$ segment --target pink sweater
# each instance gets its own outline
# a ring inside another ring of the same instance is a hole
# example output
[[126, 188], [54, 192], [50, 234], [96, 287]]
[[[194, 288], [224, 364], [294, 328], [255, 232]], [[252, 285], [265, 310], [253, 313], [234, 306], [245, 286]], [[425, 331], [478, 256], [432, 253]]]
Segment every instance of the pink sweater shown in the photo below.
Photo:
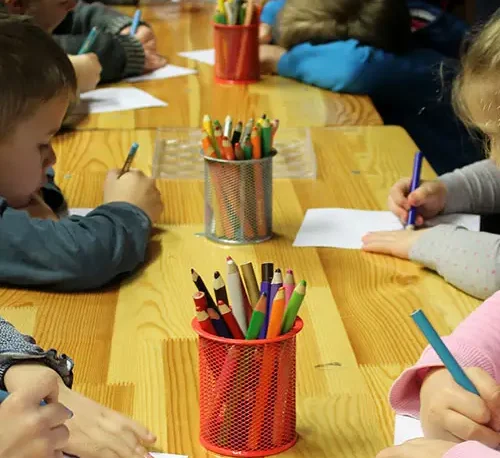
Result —
[[[500, 384], [500, 291], [488, 299], [460, 324], [450, 336], [443, 338], [446, 344], [459, 363], [464, 367], [480, 367], [489, 373]], [[394, 384], [390, 393], [390, 401], [392, 406], [398, 413], [415, 417], [419, 417], [420, 405], [419, 396], [422, 378], [427, 370], [433, 367], [443, 366], [441, 361], [432, 348], [427, 347], [416, 365], [404, 371]], [[500, 458], [500, 453], [476, 442], [469, 441], [456, 445], [445, 454], [443, 458]]]

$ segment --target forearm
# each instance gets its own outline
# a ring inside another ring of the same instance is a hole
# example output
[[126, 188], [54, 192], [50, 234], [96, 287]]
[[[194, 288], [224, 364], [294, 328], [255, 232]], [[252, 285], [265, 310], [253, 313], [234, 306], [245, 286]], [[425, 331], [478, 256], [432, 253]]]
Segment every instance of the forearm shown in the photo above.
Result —
[[472, 441], [467, 441], [456, 445], [449, 450], [443, 457], [444, 458], [500, 458], [500, 452], [492, 449], [478, 442]]

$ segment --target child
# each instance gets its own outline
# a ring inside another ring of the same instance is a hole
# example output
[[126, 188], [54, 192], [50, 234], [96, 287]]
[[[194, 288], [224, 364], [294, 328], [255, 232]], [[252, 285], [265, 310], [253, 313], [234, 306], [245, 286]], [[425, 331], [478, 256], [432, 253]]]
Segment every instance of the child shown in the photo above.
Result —
[[47, 171], [55, 163], [55, 155], [50, 143], [52, 136], [57, 132], [70, 100], [74, 95], [76, 83], [73, 68], [61, 48], [41, 29], [18, 16], [1, 15], [0, 20], [0, 76], [3, 92], [0, 104], [0, 282], [17, 285], [50, 287], [62, 290], [83, 290], [102, 286], [121, 274], [131, 272], [144, 262], [152, 223], [156, 221], [162, 210], [161, 197], [152, 179], [137, 171], [130, 171], [117, 180], [117, 170], [109, 173], [104, 190], [104, 204], [98, 207], [87, 216], [58, 219], [56, 215], [63, 205], [64, 199]]
[[[500, 88], [497, 78], [500, 67], [500, 12], [497, 12], [485, 26], [471, 45], [463, 61], [463, 71], [454, 84], [455, 100], [458, 112], [467, 124], [482, 131], [488, 137], [491, 160], [485, 160], [445, 175], [435, 181], [423, 183], [417, 190], [409, 195], [409, 179], [402, 179], [393, 186], [389, 196], [389, 207], [402, 221], [406, 223], [409, 206], [417, 206], [419, 214], [416, 224], [421, 226], [425, 220], [438, 214], [462, 212], [479, 214], [498, 213], [500, 209], [500, 171], [495, 164], [500, 158], [500, 102], [498, 96]], [[433, 228], [414, 231], [385, 232], [368, 234], [363, 238], [364, 250], [374, 252], [385, 253], [414, 260], [436, 271], [452, 284], [470, 294], [483, 299], [500, 289], [500, 237], [494, 234], [469, 232], [461, 228], [448, 225], [441, 225]]]
[[[46, 458], [59, 456], [61, 450], [68, 454], [82, 458], [151, 458], [143, 445], [151, 445], [155, 440], [154, 435], [141, 425], [71, 390], [73, 379], [73, 361], [65, 355], [58, 356], [55, 350], [43, 351], [36, 343], [33, 338], [20, 334], [11, 324], [0, 318], [0, 388], [12, 394], [0, 406], [0, 457]], [[47, 400], [48, 406], [43, 407], [39, 406], [41, 400]], [[48, 420], [52, 429], [46, 427]], [[4, 23], [0, 21], [2, 28]]]
[[[3, 1], [8, 12], [15, 14], [26, 14], [32, 16], [36, 23], [45, 30], [52, 33], [54, 38], [69, 55], [76, 55], [91, 29], [95, 26], [99, 28], [99, 34], [91, 50], [96, 54], [102, 67], [101, 82], [109, 82], [137, 75], [157, 69], [165, 65], [165, 59], [157, 53], [154, 33], [147, 25], [141, 23], [134, 37], [128, 34], [133, 19], [99, 3], [87, 4], [82, 1], [70, 0], [0, 0], [0, 7]], [[96, 71], [95, 61], [79, 65], [80, 73], [85, 72], [95, 75]], [[85, 56], [74, 56], [72, 60], [81, 61], [90, 60]]]
[[[416, 142], [438, 174], [444, 173], [484, 158], [480, 142], [472, 138], [463, 124], [455, 117], [450, 100], [449, 86], [458, 66], [457, 59], [461, 42], [468, 29], [466, 24], [439, 9], [420, 0], [408, 0], [409, 10], [404, 0], [316, 0], [312, 3], [308, 0], [272, 0], [264, 7], [261, 20], [273, 24], [272, 36], [282, 46], [260, 45], [261, 63], [265, 70], [333, 91], [369, 95], [385, 123], [402, 125]], [[269, 40], [269, 30], [264, 27], [261, 33], [262, 40]], [[282, 10], [278, 12], [281, 2]]]
[[426, 349], [415, 366], [403, 372], [391, 389], [390, 400], [394, 409], [400, 414], [420, 417], [425, 435], [427, 439], [408, 443], [382, 452], [376, 458], [500, 458], [500, 452], [494, 451], [500, 444], [500, 334], [497, 327], [500, 322], [500, 293], [496, 293], [460, 324], [452, 334], [444, 339], [449, 349], [463, 367], [480, 394], [479, 397], [459, 387], [442, 364], [438, 356], [430, 347]]

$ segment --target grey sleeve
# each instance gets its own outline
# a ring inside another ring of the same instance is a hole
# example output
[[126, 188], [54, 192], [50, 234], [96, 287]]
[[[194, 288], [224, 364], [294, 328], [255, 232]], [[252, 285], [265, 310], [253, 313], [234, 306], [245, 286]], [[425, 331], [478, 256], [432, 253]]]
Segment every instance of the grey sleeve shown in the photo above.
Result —
[[22, 334], [11, 324], [0, 317], [0, 389], [5, 389], [4, 380], [4, 376], [7, 371], [12, 365], [29, 361], [44, 364], [58, 372], [67, 386], [71, 387], [73, 379], [73, 361], [65, 355], [58, 356], [54, 349], [46, 352], [38, 346], [33, 338]]
[[481, 161], [443, 175], [439, 179], [447, 186], [447, 200], [444, 213], [454, 213], [461, 212], [479, 214], [496, 213], [500, 213], [500, 169], [496, 166], [494, 162], [488, 159], [488, 160]]
[[453, 285], [471, 295], [483, 299], [488, 297], [500, 289], [500, 236], [483, 232], [469, 231], [463, 228], [450, 225], [439, 225], [424, 232], [412, 248], [410, 252], [410, 259], [420, 263], [426, 267], [437, 272]]

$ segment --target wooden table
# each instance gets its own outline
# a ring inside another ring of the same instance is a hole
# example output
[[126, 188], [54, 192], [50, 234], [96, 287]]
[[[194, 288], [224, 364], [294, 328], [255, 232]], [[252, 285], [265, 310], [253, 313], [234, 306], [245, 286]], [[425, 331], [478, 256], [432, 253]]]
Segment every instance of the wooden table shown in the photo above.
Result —
[[[274, 240], [260, 245], [231, 248], [214, 244], [194, 235], [203, 229], [203, 183], [189, 181], [159, 182], [165, 201], [162, 231], [152, 239], [148, 265], [120, 286], [103, 291], [81, 294], [56, 294], [10, 289], [0, 289], [0, 314], [15, 323], [24, 332], [35, 335], [42, 346], [53, 346], [76, 359], [76, 389], [141, 421], [158, 434], [160, 450], [197, 457], [211, 456], [198, 444], [197, 375], [197, 340], [189, 325], [194, 313], [191, 297], [193, 290], [189, 270], [193, 266], [208, 280], [216, 268], [225, 273], [225, 256], [231, 254], [238, 263], [274, 261], [276, 265], [294, 268], [297, 277], [308, 280], [308, 294], [301, 313], [306, 325], [298, 340], [297, 382], [299, 442], [282, 457], [373, 458], [378, 451], [392, 442], [393, 416], [386, 399], [390, 384], [403, 368], [416, 360], [425, 343], [408, 316], [413, 309], [422, 307], [441, 333], [447, 333], [475, 308], [478, 302], [446, 284], [444, 280], [414, 264], [384, 256], [366, 254], [356, 250], [295, 248], [291, 245], [307, 208], [322, 206], [383, 209], [390, 184], [411, 170], [415, 145], [400, 127], [378, 127], [313, 128], [313, 139], [320, 172], [317, 181], [276, 180], [274, 186]], [[135, 165], [149, 172], [153, 151], [153, 130], [124, 130], [84, 131], [58, 138], [55, 147], [60, 156], [56, 172], [72, 207], [92, 207], [99, 204], [106, 169], [121, 166], [133, 134], [142, 145]], [[425, 163], [422, 178], [433, 178], [433, 173]]]
[[[214, 83], [212, 66], [178, 56], [177, 52], [205, 49], [213, 47], [211, 20], [213, 5], [191, 13], [181, 10], [178, 4], [142, 8], [144, 20], [149, 22], [158, 38], [158, 51], [174, 65], [196, 69], [198, 73], [190, 76], [130, 84], [121, 82], [121, 86], [136, 86], [169, 103], [166, 107], [92, 115], [79, 125], [77, 129], [103, 129], [114, 128], [131, 129], [154, 128], [162, 126], [200, 127], [204, 113], [223, 120], [229, 112], [235, 119], [259, 118], [264, 111], [271, 116], [280, 119], [283, 126], [368, 125], [379, 125], [383, 122], [368, 97], [338, 94], [301, 84], [295, 81], [275, 76], [264, 77], [260, 83], [248, 86], [230, 85], [218, 85]], [[123, 11], [132, 16], [135, 8], [123, 7]]]

